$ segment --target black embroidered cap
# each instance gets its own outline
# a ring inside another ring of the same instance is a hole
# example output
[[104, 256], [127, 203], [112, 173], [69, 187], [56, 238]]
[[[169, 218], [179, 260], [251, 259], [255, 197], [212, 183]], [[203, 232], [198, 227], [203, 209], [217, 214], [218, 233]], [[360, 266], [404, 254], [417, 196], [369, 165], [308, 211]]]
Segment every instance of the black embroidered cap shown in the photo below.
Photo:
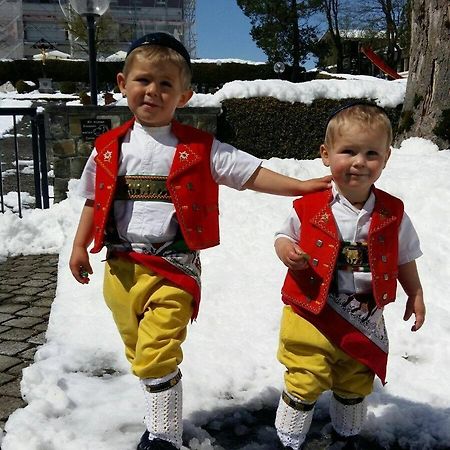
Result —
[[382, 112], [387, 116], [387, 114], [386, 110], [382, 107], [373, 102], [369, 101], [361, 100], [356, 100], [347, 103], [339, 107], [332, 111], [328, 118], [326, 123], [326, 127], [327, 127], [332, 118], [333, 118], [342, 111], [346, 109], [350, 108], [354, 106], [369, 106], [374, 107], [376, 108]]
[[186, 61], [189, 67], [191, 67], [191, 62], [189, 53], [181, 42], [171, 35], [166, 33], [160, 32], [154, 32], [146, 35], [132, 42], [127, 52], [127, 57], [135, 49], [142, 46], [147, 45], [157, 45], [170, 48], [180, 54]]

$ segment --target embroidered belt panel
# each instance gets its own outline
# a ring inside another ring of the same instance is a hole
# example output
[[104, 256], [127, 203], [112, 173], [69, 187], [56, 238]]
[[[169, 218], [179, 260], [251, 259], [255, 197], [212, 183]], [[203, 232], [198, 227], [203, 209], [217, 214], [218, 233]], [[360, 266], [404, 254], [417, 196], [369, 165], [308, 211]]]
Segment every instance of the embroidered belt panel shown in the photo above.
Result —
[[167, 177], [163, 176], [149, 175], [128, 175], [124, 176], [118, 176], [117, 181], [117, 185], [115, 199], [120, 200], [160, 201], [172, 203], [171, 197], [167, 189], [166, 183]]

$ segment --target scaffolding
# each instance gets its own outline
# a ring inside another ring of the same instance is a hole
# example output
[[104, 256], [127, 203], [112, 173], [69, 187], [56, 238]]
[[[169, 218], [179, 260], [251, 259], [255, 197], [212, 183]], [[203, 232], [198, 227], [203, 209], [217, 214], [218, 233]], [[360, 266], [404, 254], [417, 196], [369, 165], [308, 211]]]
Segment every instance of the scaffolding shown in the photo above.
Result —
[[184, 43], [186, 47], [192, 58], [197, 58], [197, 43], [195, 27], [195, 22], [196, 0], [183, 0], [183, 31]]
[[157, 31], [163, 31], [172, 34], [184, 44], [192, 57], [196, 57], [196, 45], [195, 20], [196, 0], [156, 0], [150, 8], [147, 0], [129, 0], [128, 9], [123, 7], [118, 0], [114, 0], [111, 5], [111, 9], [113, 16], [123, 18], [122, 22], [127, 22], [126, 18], [127, 14], [133, 31], [133, 39], [136, 39], [144, 34]]
[[[126, 50], [131, 41], [145, 34], [157, 31], [164, 31], [172, 34], [184, 43], [192, 58], [196, 58], [197, 50], [197, 44], [195, 28], [195, 20], [196, 0], [112, 0], [109, 13], [114, 23], [110, 28], [110, 44], [105, 54], [110, 54], [119, 50]], [[43, 2], [36, 0], [0, 0], [0, 59], [17, 59], [30, 56], [34, 53], [29, 43], [43, 38], [51, 42], [60, 50], [69, 52], [74, 56], [82, 57], [85, 53], [74, 46], [74, 38], [71, 33], [65, 34], [61, 22], [54, 18], [63, 15], [58, 0], [47, 0]], [[24, 41], [24, 34], [28, 37]]]
[[0, 0], [0, 59], [18, 59], [23, 58], [23, 36], [22, 13], [22, 0]]

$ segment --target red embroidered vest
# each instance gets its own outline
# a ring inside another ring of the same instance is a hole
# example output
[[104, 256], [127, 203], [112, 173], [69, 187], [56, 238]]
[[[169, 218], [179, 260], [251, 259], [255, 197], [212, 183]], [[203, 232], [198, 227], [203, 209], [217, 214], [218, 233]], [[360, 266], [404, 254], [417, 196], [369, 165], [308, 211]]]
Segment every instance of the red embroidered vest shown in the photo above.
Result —
[[[181, 231], [188, 247], [193, 250], [198, 250], [214, 246], [219, 244], [218, 186], [212, 177], [210, 166], [210, 155], [213, 139], [212, 135], [198, 129], [172, 121], [172, 131], [179, 141], [167, 180], [167, 187], [172, 199]], [[99, 136], [94, 143], [98, 153], [95, 159], [97, 165], [96, 170], [94, 216], [94, 245], [90, 253], [98, 253], [104, 245], [105, 231], [114, 197], [116, 187], [121, 141], [134, 123], [134, 118], [124, 124]]]
[[[340, 241], [336, 224], [330, 207], [331, 195], [331, 189], [307, 195], [294, 201], [294, 207], [301, 222], [301, 229], [299, 245], [310, 257], [308, 269], [298, 271], [288, 270], [282, 290], [282, 298], [285, 303], [299, 306], [316, 314], [320, 313], [326, 303], [338, 256]], [[395, 300], [398, 271], [398, 233], [403, 215], [403, 204], [401, 200], [381, 190], [374, 188], [375, 204], [371, 219], [368, 240], [369, 263], [372, 275], [373, 294], [377, 305], [381, 307]]]

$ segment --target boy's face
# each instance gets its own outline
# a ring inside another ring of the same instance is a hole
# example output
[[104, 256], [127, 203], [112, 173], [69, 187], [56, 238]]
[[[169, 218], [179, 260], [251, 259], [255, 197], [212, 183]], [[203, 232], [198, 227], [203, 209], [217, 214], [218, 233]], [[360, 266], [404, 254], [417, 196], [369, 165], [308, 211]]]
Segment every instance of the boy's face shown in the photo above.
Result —
[[330, 167], [333, 178], [340, 192], [350, 201], [358, 202], [367, 200], [371, 187], [380, 176], [390, 155], [390, 150], [386, 132], [382, 127], [372, 128], [357, 123], [355, 124], [344, 124], [334, 138], [332, 145], [322, 145], [320, 150], [323, 163]]
[[139, 123], [145, 126], [157, 127], [167, 125], [171, 122], [176, 108], [184, 106], [192, 96], [192, 91], [183, 87], [179, 68], [173, 63], [169, 61], [151, 61], [137, 54], [127, 74], [119, 73], [117, 77], [117, 81], [121, 91], [127, 98], [128, 105]]

